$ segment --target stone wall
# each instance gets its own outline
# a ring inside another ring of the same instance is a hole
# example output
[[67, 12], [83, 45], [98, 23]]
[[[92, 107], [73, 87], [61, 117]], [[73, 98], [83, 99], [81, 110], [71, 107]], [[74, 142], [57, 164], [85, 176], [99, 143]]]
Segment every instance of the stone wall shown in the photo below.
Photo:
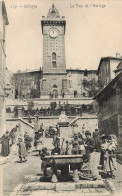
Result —
[[11, 131], [12, 127], [13, 128], [18, 124], [20, 124], [21, 128], [21, 132], [23, 136], [25, 132], [30, 133], [28, 134], [32, 137], [34, 137], [34, 130], [32, 125], [28, 125], [30, 124], [25, 122], [27, 121], [23, 121], [22, 119], [18, 118], [16, 119], [7, 119], [6, 122], [6, 127], [8, 131]]
[[[87, 130], [91, 131], [92, 134], [97, 127], [98, 129], [98, 120], [96, 116], [85, 116], [83, 117], [68, 117], [68, 120], [72, 125], [74, 122], [79, 126], [74, 128], [76, 132], [80, 132], [84, 131], [85, 132]], [[38, 123], [40, 126], [42, 122], [44, 126], [44, 129], [48, 129], [50, 125], [51, 126], [55, 126], [59, 121], [59, 117], [39, 117], [38, 122]], [[29, 131], [31, 131], [29, 127], [26, 125], [22, 125], [23, 129]], [[35, 118], [32, 118], [33, 126], [35, 123]], [[12, 122], [10, 123], [12, 126], [17, 124], [15, 122], [18, 122], [16, 121], [14, 122], [12, 124]], [[26, 118], [22, 118], [27, 122], [28, 122], [28, 119]], [[6, 121], [9, 122], [9, 119]], [[72, 127], [71, 124], [70, 127]]]
[[91, 118], [93, 117], [85, 117], [87, 118], [83, 117], [85, 118], [79, 118], [76, 122], [76, 124], [79, 126], [76, 128], [78, 132], [85, 133], [86, 130], [88, 130], [92, 133], [96, 130], [94, 129], [98, 129], [98, 121], [97, 117]]

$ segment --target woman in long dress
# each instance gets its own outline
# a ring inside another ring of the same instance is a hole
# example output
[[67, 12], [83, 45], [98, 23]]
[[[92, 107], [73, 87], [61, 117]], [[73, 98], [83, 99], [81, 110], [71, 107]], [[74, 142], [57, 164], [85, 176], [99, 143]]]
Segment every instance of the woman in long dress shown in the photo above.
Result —
[[2, 147], [1, 152], [2, 156], [8, 156], [10, 152], [9, 139], [10, 141], [9, 133], [7, 130], [6, 133], [2, 136], [1, 140], [2, 138]]
[[116, 157], [115, 152], [116, 154], [117, 143], [114, 138], [110, 135], [109, 135], [106, 142], [105, 143], [101, 145], [101, 148], [104, 154], [103, 155], [103, 168], [102, 166], [105, 176], [106, 174], [106, 177], [116, 178], [115, 177], [113, 173], [115, 169], [116, 171]]
[[17, 144], [19, 148], [18, 147], [18, 152], [21, 164], [23, 161], [22, 159], [24, 159], [24, 161], [28, 161], [25, 159], [27, 156], [27, 154], [25, 144], [22, 139], [22, 138], [17, 139], [19, 140], [19, 143]]

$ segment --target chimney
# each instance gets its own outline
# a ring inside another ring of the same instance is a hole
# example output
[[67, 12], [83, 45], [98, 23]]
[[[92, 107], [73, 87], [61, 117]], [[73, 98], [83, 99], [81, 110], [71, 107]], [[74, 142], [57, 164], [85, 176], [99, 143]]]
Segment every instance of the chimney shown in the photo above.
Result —
[[121, 55], [118, 53], [116, 53], [116, 58], [121, 58]]

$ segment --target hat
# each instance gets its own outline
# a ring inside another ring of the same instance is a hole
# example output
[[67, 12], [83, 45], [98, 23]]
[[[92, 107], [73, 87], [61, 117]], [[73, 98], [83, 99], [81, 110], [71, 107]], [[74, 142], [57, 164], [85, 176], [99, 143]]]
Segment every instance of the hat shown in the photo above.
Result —
[[107, 136], [104, 134], [102, 134], [101, 137], [101, 139], [107, 139]]
[[43, 148], [42, 149], [43, 154], [44, 153], [47, 152], [47, 148], [45, 147]]
[[90, 131], [86, 131], [85, 134], [86, 135], [91, 135]]
[[56, 140], [60, 140], [60, 136], [59, 138], [57, 135]]

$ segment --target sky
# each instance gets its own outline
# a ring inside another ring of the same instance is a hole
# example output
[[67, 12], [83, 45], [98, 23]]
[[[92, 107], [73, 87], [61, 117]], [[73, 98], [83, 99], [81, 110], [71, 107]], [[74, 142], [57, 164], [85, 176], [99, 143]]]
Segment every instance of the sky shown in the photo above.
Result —
[[71, 68], [86, 69], [97, 69], [100, 61], [100, 57], [111, 56], [116, 56], [116, 52], [122, 55], [122, 0], [79, 0], [4, 0], [6, 7], [9, 23], [6, 27], [6, 52], [7, 56], [6, 61], [6, 65], [8, 69], [14, 72], [21, 70], [33, 70], [42, 68], [43, 44], [43, 38], [41, 28], [41, 20], [42, 16], [47, 16], [48, 11], [51, 7], [53, 2], [54, 2], [56, 8], [58, 9], [60, 16], [65, 16], [66, 22], [65, 48], [66, 52], [66, 65], [67, 69], [71, 67]]

